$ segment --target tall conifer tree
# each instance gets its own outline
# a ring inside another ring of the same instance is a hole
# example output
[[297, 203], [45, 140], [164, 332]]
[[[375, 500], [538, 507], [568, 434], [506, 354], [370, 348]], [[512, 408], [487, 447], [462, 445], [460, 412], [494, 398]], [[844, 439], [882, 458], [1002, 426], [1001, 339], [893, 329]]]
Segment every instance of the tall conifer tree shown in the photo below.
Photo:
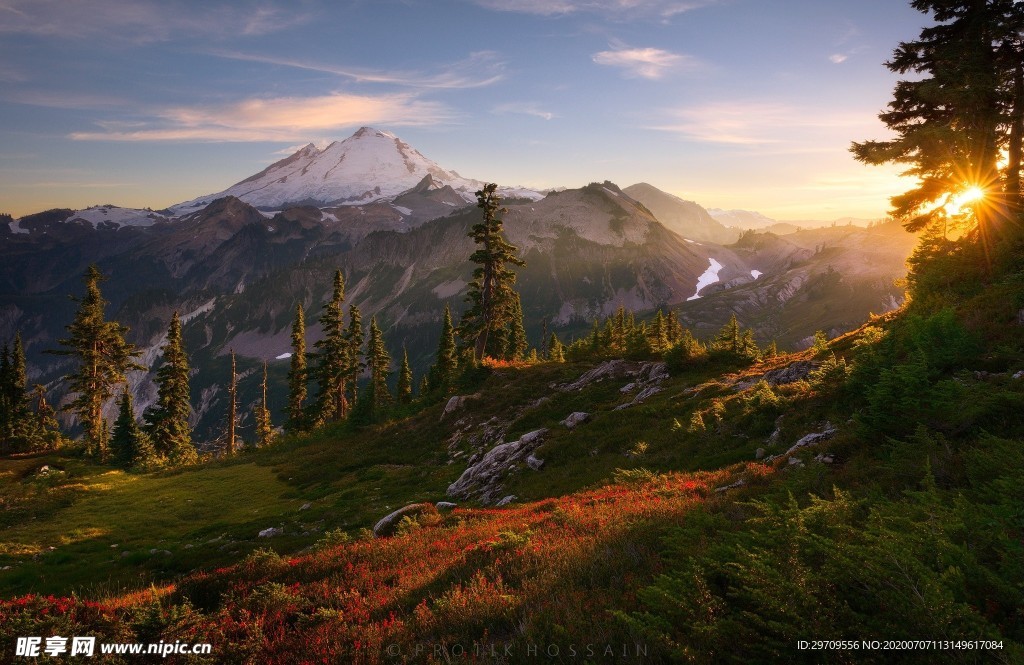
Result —
[[314, 344], [318, 350], [316, 371], [318, 386], [317, 419], [319, 423], [338, 421], [346, 417], [349, 407], [346, 390], [346, 382], [350, 377], [351, 349], [345, 335], [343, 304], [345, 297], [345, 283], [342, 273], [339, 269], [335, 274], [331, 299], [325, 304], [319, 320], [323, 333], [323, 338]]
[[190, 369], [187, 355], [183, 347], [181, 322], [178, 313], [174, 311], [167, 335], [167, 340], [162, 350], [164, 362], [156, 374], [158, 393], [156, 404], [146, 412], [147, 431], [158, 454], [167, 458], [174, 464], [189, 464], [197, 462], [198, 456], [191, 438], [190, 416], [192, 411], [190, 400]]
[[430, 369], [430, 389], [446, 394], [450, 391], [454, 384], [458, 370], [458, 353], [450, 309], [446, 303], [444, 312], [441, 336], [439, 342], [434, 365]]
[[470, 257], [470, 261], [477, 264], [466, 300], [471, 305], [464, 314], [459, 326], [459, 334], [473, 350], [474, 361], [480, 362], [484, 356], [492, 352], [488, 342], [490, 338], [507, 327], [510, 321], [514, 305], [513, 301], [515, 274], [508, 266], [522, 266], [526, 264], [517, 255], [517, 248], [506, 241], [503, 234], [503, 224], [499, 215], [507, 210], [500, 208], [501, 197], [496, 194], [497, 184], [489, 183], [476, 193], [479, 208], [483, 209], [483, 221], [473, 226], [469, 234], [479, 247]]
[[60, 355], [75, 356], [78, 360], [78, 370], [64, 377], [74, 398], [67, 408], [77, 414], [84, 427], [87, 453], [105, 460], [109, 435], [103, 412], [104, 405], [112, 396], [116, 387], [125, 381], [127, 371], [145, 369], [133, 361], [140, 353], [135, 346], [124, 340], [129, 328], [114, 321], [106, 321], [104, 312], [107, 302], [103, 299], [99, 285], [104, 278], [96, 265], [91, 265], [83, 277], [86, 289], [85, 297], [79, 300], [79, 309], [72, 323], [67, 328], [69, 336], [58, 341], [65, 349], [50, 352]]
[[369, 338], [367, 342], [366, 356], [370, 374], [370, 393], [372, 401], [371, 408], [374, 411], [391, 402], [392, 397], [387, 385], [387, 380], [390, 373], [390, 366], [391, 358], [385, 346], [382, 332], [378, 326], [375, 317], [371, 317], [369, 333]]
[[403, 352], [396, 389], [396, 396], [399, 403], [406, 404], [412, 401], [413, 383], [413, 376], [408, 357], [407, 349], [403, 345]]
[[264, 361], [263, 368], [262, 393], [262, 400], [256, 408], [255, 418], [256, 428], [256, 442], [258, 447], [263, 447], [269, 445], [273, 440], [274, 434], [270, 411], [268, 407], [268, 399], [267, 395], [268, 381], [268, 366], [266, 361]]
[[305, 427], [305, 402], [308, 392], [307, 386], [308, 376], [306, 355], [305, 324], [303, 305], [299, 302], [296, 307], [296, 312], [291, 334], [292, 354], [290, 360], [290, 367], [288, 376], [289, 390], [288, 417], [286, 427], [289, 431], [302, 431]]

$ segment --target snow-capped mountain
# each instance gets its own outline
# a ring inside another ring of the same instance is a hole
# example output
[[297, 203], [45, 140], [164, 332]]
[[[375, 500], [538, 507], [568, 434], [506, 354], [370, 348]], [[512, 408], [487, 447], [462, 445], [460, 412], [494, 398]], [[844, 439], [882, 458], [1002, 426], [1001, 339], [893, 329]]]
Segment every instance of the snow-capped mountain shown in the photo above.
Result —
[[[358, 205], [395, 197], [415, 187], [429, 176], [434, 188], [449, 186], [468, 203], [474, 200], [474, 194], [484, 183], [474, 179], [464, 178], [455, 171], [444, 169], [393, 134], [364, 126], [344, 141], [333, 143], [321, 150], [310, 144], [288, 157], [221, 192], [197, 198], [171, 207], [175, 213], [184, 214], [204, 206], [213, 200], [231, 195], [260, 209], [281, 209], [291, 205], [331, 206], [336, 205]], [[540, 194], [530, 192], [533, 198], [540, 198]], [[509, 194], [515, 194], [519, 190], [510, 190]]]
[[758, 230], [767, 228], [777, 223], [777, 220], [768, 217], [756, 211], [751, 211], [735, 209], [731, 210], [725, 210], [717, 208], [707, 208], [707, 212], [717, 221], [724, 226], [732, 227], [745, 230], [749, 229]]

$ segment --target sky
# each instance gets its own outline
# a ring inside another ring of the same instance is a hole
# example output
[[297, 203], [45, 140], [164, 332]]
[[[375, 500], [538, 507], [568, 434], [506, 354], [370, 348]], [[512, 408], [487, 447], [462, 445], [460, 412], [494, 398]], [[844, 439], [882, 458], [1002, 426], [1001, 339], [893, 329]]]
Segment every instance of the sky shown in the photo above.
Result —
[[342, 140], [364, 125], [391, 131], [442, 166], [479, 180], [529, 187], [578, 187], [593, 181], [645, 182], [707, 207], [756, 210], [777, 219], [879, 218], [887, 213], [889, 197], [908, 188], [895, 167], [869, 167], [852, 160], [850, 142], [889, 136], [877, 116], [889, 101], [896, 77], [882, 66], [900, 40], [914, 39], [929, 19], [899, 0], [205, 0], [0, 0], [0, 210], [17, 216], [56, 207], [80, 208], [100, 204], [159, 208], [227, 188], [306, 144]]

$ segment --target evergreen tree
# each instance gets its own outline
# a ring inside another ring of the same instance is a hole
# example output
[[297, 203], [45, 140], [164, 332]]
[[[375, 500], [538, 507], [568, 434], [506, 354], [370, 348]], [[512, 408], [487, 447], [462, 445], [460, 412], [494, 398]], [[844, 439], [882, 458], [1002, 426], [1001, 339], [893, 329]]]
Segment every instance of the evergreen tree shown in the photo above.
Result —
[[359, 378], [366, 367], [362, 357], [362, 350], [364, 339], [364, 329], [361, 322], [361, 313], [358, 307], [353, 304], [349, 306], [349, 324], [345, 336], [345, 340], [348, 346], [347, 357], [347, 375], [350, 386], [351, 403], [357, 402], [357, 390]]
[[268, 368], [266, 360], [263, 365], [262, 400], [256, 408], [255, 418], [256, 430], [256, 443], [258, 447], [263, 447], [271, 444], [274, 438], [274, 434], [270, 411], [268, 407], [267, 389], [268, 379]]
[[548, 356], [548, 360], [555, 362], [565, 362], [564, 346], [559, 339], [556, 333], [552, 332], [550, 338], [548, 345], [549, 349]]
[[345, 281], [339, 269], [335, 274], [332, 297], [324, 306], [323, 311], [319, 319], [323, 332], [323, 338], [315, 344], [318, 351], [316, 358], [317, 362], [318, 400], [316, 408], [316, 422], [320, 423], [340, 421], [347, 416], [349, 405], [347, 395], [346, 384], [350, 377], [352, 351], [344, 327], [344, 316], [342, 306], [345, 296]]
[[307, 392], [308, 373], [307, 369], [304, 310], [301, 302], [296, 305], [295, 319], [292, 327], [291, 336], [292, 352], [288, 377], [289, 390], [288, 417], [285, 428], [291, 431], [302, 431], [305, 427], [305, 403]]
[[[897, 82], [888, 110], [878, 116], [896, 136], [891, 140], [854, 143], [850, 149], [858, 160], [870, 164], [899, 163], [909, 167], [904, 173], [917, 177], [917, 186], [891, 199], [893, 216], [903, 221], [907, 230], [916, 231], [933, 224], [944, 228], [953, 221], [980, 222], [982, 232], [987, 235], [990, 224], [999, 221], [992, 204], [1002, 188], [1011, 205], [1020, 204], [1020, 137], [1024, 127], [1024, 39], [1024, 8], [1013, 0], [913, 0], [912, 7], [933, 17], [937, 24], [923, 29], [917, 40], [900, 43], [887, 67], [899, 75], [913, 74], [911, 79]], [[986, 200], [966, 210], [966, 220], [959, 220], [956, 210], [946, 205], [974, 187], [984, 192]], [[1001, 174], [998, 155], [1005, 148], [1011, 153]]]
[[74, 398], [67, 408], [77, 414], [84, 427], [87, 453], [103, 460], [107, 459], [108, 430], [103, 414], [104, 404], [112, 397], [115, 387], [124, 382], [128, 371], [146, 369], [133, 361], [140, 353], [135, 346], [124, 340], [129, 328], [113, 321], [106, 321], [104, 311], [107, 303], [101, 295], [99, 284], [104, 279], [97, 266], [91, 264], [83, 277], [86, 289], [86, 296], [79, 300], [80, 306], [72, 323], [66, 327], [70, 336], [58, 341], [66, 349], [51, 351], [51, 353], [78, 357], [78, 370], [64, 377]]
[[412, 401], [413, 383], [413, 376], [408, 357], [407, 349], [403, 346], [403, 353], [402, 360], [399, 371], [399, 376], [396, 389], [398, 403], [407, 404]]
[[589, 338], [589, 349], [592, 354], [596, 355], [600, 353], [601, 349], [601, 332], [598, 320], [595, 318], [593, 322], [591, 334]]
[[492, 353], [490, 338], [508, 327], [514, 311], [513, 287], [516, 277], [509, 265], [522, 266], [526, 263], [517, 257], [517, 248], [506, 241], [502, 232], [503, 225], [499, 215], [507, 210], [500, 208], [501, 197], [496, 194], [497, 184], [491, 183], [476, 193], [479, 208], [483, 209], [483, 221], [473, 226], [469, 234], [479, 247], [470, 257], [470, 261], [477, 264], [466, 299], [470, 306], [464, 314], [459, 327], [459, 334], [474, 351], [474, 361], [479, 363], [485, 355]]
[[729, 322], [722, 328], [713, 340], [713, 348], [716, 350], [727, 351], [734, 354], [740, 354], [742, 349], [742, 332], [737, 320], [735, 313], [733, 313], [730, 318]]
[[453, 388], [458, 372], [458, 354], [454, 330], [449, 306], [446, 304], [444, 313], [442, 329], [434, 365], [430, 369], [430, 390], [446, 394]]
[[668, 331], [668, 324], [661, 310], [659, 308], [648, 332], [648, 340], [651, 350], [655, 353], [662, 353], [670, 347]]
[[27, 369], [20, 331], [15, 338], [13, 348], [10, 352], [5, 344], [0, 354], [0, 440], [2, 444], [0, 451], [11, 452], [17, 450], [26, 450], [31, 448], [31, 439], [35, 429], [30, 407], [29, 396], [27, 389]]
[[682, 336], [683, 328], [674, 311], [670, 309], [666, 317], [666, 335], [669, 347], [673, 346], [679, 342]]
[[158, 393], [156, 404], [145, 413], [146, 429], [158, 454], [167, 458], [176, 464], [191, 464], [197, 462], [198, 456], [192, 440], [189, 420], [191, 413], [189, 376], [190, 370], [187, 355], [183, 348], [181, 323], [178, 313], [174, 311], [167, 335], [167, 340], [162, 350], [164, 362], [156, 374]]
[[133, 397], [125, 385], [118, 400], [118, 415], [115, 421], [110, 442], [111, 456], [113, 463], [124, 468], [128, 468], [134, 465], [140, 448], [140, 441], [145, 434], [136, 421], [133, 404]]
[[523, 321], [523, 313], [521, 305], [521, 300], [518, 292], [512, 291], [512, 305], [509, 325], [508, 323], [507, 344], [504, 356], [506, 360], [516, 361], [524, 358], [528, 346]]
[[369, 338], [367, 342], [366, 356], [370, 374], [371, 399], [370, 410], [375, 413], [383, 406], [391, 402], [392, 397], [387, 385], [387, 380], [390, 373], [390, 366], [391, 358], [386, 348], [381, 331], [376, 322], [376, 318], [372, 316], [369, 331]]
[[235, 352], [231, 348], [230, 353], [230, 366], [231, 370], [228, 391], [229, 400], [228, 417], [226, 439], [226, 454], [230, 456], [236, 452], [237, 448], [236, 434], [237, 416], [237, 383], [236, 360]]
[[63, 444], [63, 439], [54, 409], [49, 404], [46, 398], [46, 388], [42, 385], [36, 384], [34, 388], [33, 399], [36, 405], [34, 417], [35, 423], [33, 429], [30, 449], [35, 450], [53, 450], [58, 448]]
[[774, 358], [778, 356], [778, 351], [776, 342], [773, 340], [766, 348], [764, 351], [764, 358]]

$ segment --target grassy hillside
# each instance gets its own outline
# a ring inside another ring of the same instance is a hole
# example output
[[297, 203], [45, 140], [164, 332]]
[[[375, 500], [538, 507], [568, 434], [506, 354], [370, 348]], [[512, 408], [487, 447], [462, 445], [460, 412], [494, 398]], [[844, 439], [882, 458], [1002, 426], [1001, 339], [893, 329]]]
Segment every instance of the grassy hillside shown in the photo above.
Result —
[[[929, 245], [917, 253], [910, 305], [816, 349], [750, 364], [718, 353], [701, 362], [670, 362], [668, 379], [644, 382], [657, 358], [634, 358], [624, 372], [576, 389], [568, 386], [610, 359], [482, 369], [460, 388], [465, 405], [445, 415], [443, 401], [411, 406], [385, 423], [361, 430], [340, 427], [200, 468], [153, 475], [124, 475], [66, 456], [23, 457], [3, 460], [4, 536], [0, 644], [8, 654], [17, 635], [94, 634], [107, 641], [211, 642], [215, 654], [205, 662], [533, 662], [539, 651], [553, 662], [1006, 662], [1024, 660], [1024, 332], [1024, 250], [1012, 248], [989, 263], [965, 242], [929, 259]], [[538, 429], [548, 429], [534, 455], [545, 463], [538, 471], [521, 462], [501, 480], [501, 494], [518, 498], [501, 509], [463, 500], [453, 510], [424, 506], [390, 537], [376, 539], [365, 529], [406, 503], [434, 503], [479, 453]], [[798, 650], [801, 640], [989, 640], [993, 644], [896, 651], [862, 649]], [[572, 430], [560, 421], [576, 410], [591, 416]], [[661, 389], [627, 408], [645, 386]], [[281, 537], [257, 537], [270, 526], [284, 529]]]

